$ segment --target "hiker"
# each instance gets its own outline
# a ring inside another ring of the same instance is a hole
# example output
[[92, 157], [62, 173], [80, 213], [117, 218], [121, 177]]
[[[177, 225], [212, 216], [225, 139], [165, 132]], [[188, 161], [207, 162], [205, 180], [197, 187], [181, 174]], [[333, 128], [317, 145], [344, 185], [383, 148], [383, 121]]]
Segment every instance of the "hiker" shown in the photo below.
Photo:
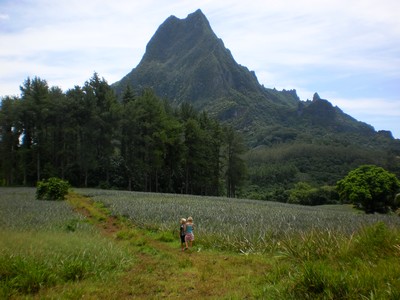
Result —
[[185, 231], [184, 227], [186, 223], [186, 219], [185, 218], [181, 218], [180, 223], [180, 232], [181, 248], [183, 252], [185, 249]]
[[185, 242], [186, 248], [184, 249], [189, 249], [189, 243], [191, 248], [194, 240], [194, 235], [193, 231], [194, 227], [193, 219], [192, 217], [188, 217], [187, 221], [184, 226], [185, 236]]

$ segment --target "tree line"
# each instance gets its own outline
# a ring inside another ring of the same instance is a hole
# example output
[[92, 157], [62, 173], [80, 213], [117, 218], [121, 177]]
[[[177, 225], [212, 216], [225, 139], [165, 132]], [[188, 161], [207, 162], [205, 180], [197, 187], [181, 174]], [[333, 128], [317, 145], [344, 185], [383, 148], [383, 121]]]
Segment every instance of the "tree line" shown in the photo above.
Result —
[[75, 187], [93, 187], [112, 188], [151, 192], [179, 193], [236, 197], [238, 188], [245, 178], [246, 168], [242, 158], [245, 148], [241, 136], [231, 128], [213, 119], [205, 112], [196, 112], [190, 104], [185, 103], [178, 107], [172, 107], [167, 101], [160, 98], [149, 88], [138, 93], [128, 86], [119, 100], [107, 81], [95, 73], [82, 87], [78, 86], [64, 92], [59, 87], [49, 87], [46, 81], [39, 78], [27, 78], [21, 87], [21, 96], [3, 96], [0, 111], [0, 184], [7, 186], [23, 185], [32, 186], [43, 179], [58, 177], [69, 182]]

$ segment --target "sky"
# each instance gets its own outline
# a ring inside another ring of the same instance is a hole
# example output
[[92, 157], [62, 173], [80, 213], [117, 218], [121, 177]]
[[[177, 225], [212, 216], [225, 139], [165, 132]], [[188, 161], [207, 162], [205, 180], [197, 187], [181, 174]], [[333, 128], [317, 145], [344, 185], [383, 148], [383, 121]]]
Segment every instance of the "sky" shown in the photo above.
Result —
[[400, 0], [258, 0], [254, 1], [232, 0], [150, 0], [146, 1], [126, 0], [0, 0], [0, 96], [20, 95], [20, 87], [27, 78], [37, 76], [47, 81], [49, 86], [58, 86], [65, 91], [77, 85], [81, 86], [96, 72], [110, 84], [119, 80], [137, 66], [145, 52], [146, 45], [161, 24], [172, 14], [181, 19], [200, 8], [209, 21], [214, 32], [231, 52], [236, 62], [254, 71], [260, 83], [269, 88], [296, 90], [301, 100], [312, 99], [315, 92], [357, 120], [370, 124], [377, 130], [390, 130], [395, 138], [400, 138]]

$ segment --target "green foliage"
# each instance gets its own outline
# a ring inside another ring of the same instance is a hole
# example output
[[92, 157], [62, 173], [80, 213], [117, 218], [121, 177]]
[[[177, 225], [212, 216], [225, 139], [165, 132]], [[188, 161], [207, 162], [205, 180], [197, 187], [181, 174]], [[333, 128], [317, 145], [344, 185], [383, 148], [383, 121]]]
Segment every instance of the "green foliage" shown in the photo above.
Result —
[[56, 277], [42, 262], [38, 261], [31, 257], [18, 256], [10, 254], [6, 255], [3, 254], [0, 258], [0, 266], [2, 282], [2, 288], [8, 287], [8, 289], [17, 291], [24, 294], [38, 292], [42, 286], [53, 285], [56, 283]]
[[378, 222], [372, 226], [362, 228], [362, 229], [357, 235], [354, 239], [354, 241], [348, 249], [347, 255], [353, 255], [365, 260], [376, 261], [383, 257], [392, 253], [394, 249], [393, 248], [399, 241], [399, 237], [396, 231], [391, 230], [387, 225], [382, 222]]
[[42, 290], [60, 284], [92, 278], [101, 281], [109, 280], [115, 273], [123, 270], [132, 263], [131, 253], [105, 239], [93, 228], [81, 219], [77, 221], [79, 217], [65, 201], [46, 201], [34, 202], [35, 192], [34, 188], [1, 188], [0, 199], [0, 298], [4, 299], [25, 298]]
[[396, 208], [394, 199], [397, 192], [399, 191], [400, 183], [396, 176], [382, 168], [372, 165], [364, 165], [352, 171], [343, 179], [337, 182], [337, 189], [342, 202], [349, 202], [362, 207], [367, 213], [380, 212], [387, 212], [389, 208], [395, 209]]
[[175, 235], [171, 232], [162, 231], [164, 232], [158, 232], [155, 238], [160, 241], [169, 243], [177, 241], [176, 240], [176, 235]]
[[[46, 81], [36, 77], [32, 81], [29, 77], [23, 84], [21, 97], [5, 97], [0, 110], [0, 123], [2, 135], [0, 142], [0, 181], [8, 185], [32, 185], [38, 181], [38, 198], [44, 199], [57, 198], [62, 195], [48, 195], [47, 181], [39, 182], [44, 178], [63, 177], [74, 186], [95, 187], [160, 192], [220, 195], [226, 192], [221, 189], [226, 176], [222, 167], [229, 158], [221, 154], [227, 142], [222, 136], [222, 125], [204, 112], [200, 113], [187, 103], [179, 107], [173, 107], [166, 101], [159, 98], [152, 89], [146, 89], [136, 92], [128, 85], [122, 101], [118, 102], [115, 93], [105, 80], [96, 73], [82, 87], [76, 86], [64, 93], [58, 88], [49, 88]], [[244, 182], [239, 180], [233, 184], [238, 187]], [[240, 177], [246, 176], [242, 171]]]
[[313, 186], [321, 186], [326, 185], [331, 186], [336, 185], [336, 182], [341, 179], [350, 171], [360, 165], [373, 163], [381, 166], [385, 165], [384, 158], [386, 154], [373, 148], [368, 150], [355, 146], [350, 146], [342, 145], [337, 141], [333, 142], [327, 141], [316, 142], [304, 140], [298, 138], [296, 142], [288, 143], [280, 143], [275, 145], [265, 146], [261, 146], [249, 150], [245, 156], [249, 171], [249, 177], [252, 183], [264, 187], [278, 187], [289, 188], [299, 181], [308, 182]]
[[47, 180], [39, 181], [37, 184], [36, 199], [41, 200], [63, 200], [65, 199], [65, 195], [67, 194], [70, 187], [70, 184], [66, 181], [58, 178], [52, 177]]
[[308, 183], [302, 182], [296, 183], [294, 189], [292, 189], [289, 196], [288, 203], [297, 204], [309, 204], [309, 198], [310, 192], [312, 188]]
[[325, 186], [318, 188], [314, 188], [309, 184], [305, 182], [299, 182], [295, 184], [294, 188], [290, 190], [289, 197], [287, 201], [288, 203], [306, 205], [313, 205], [332, 204], [336, 204], [339, 199], [338, 195], [334, 187], [329, 186]]

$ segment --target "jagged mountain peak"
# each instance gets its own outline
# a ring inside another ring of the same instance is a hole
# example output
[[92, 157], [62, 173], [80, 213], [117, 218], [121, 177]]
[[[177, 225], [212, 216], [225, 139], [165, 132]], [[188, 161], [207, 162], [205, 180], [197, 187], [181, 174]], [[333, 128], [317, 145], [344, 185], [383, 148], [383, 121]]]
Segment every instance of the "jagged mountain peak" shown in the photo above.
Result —
[[180, 22], [198, 24], [196, 25], [206, 24], [209, 26], [210, 26], [208, 21], [206, 17], [202, 11], [200, 10], [202, 9], [198, 9], [194, 12], [189, 14], [188, 15], [186, 18], [182, 19], [177, 18], [176, 16], [172, 15], [166, 19], [162, 25], [163, 26], [164, 26], [170, 22]]
[[184, 19], [180, 19], [172, 15], [165, 20], [159, 27], [156, 32], [150, 40], [146, 47], [146, 52], [141, 62], [142, 63], [152, 60], [163, 62], [179, 54], [180, 55], [184, 54], [193, 49], [199, 48], [200, 44], [205, 42], [208, 38], [208, 46], [210, 46], [210, 41], [216, 43], [217, 38], [213, 32], [207, 19], [200, 9], [189, 15]]
[[138, 92], [147, 87], [152, 88], [158, 96], [165, 98], [174, 105], [178, 105], [184, 102], [189, 102], [197, 109], [207, 111], [220, 120], [230, 122], [237, 128], [247, 132], [278, 125], [279, 126], [320, 126], [333, 132], [342, 131], [357, 131], [361, 129], [373, 133], [373, 129], [365, 124], [358, 123], [338, 109], [334, 108], [329, 101], [320, 98], [318, 94], [314, 94], [313, 100], [302, 104], [295, 91], [281, 91], [266, 88], [259, 83], [255, 74], [236, 62], [231, 53], [224, 45], [223, 41], [213, 32], [209, 22], [203, 12], [199, 9], [182, 19], [172, 16], [168, 17], [158, 28], [147, 45], [145, 54], [139, 64], [127, 75], [112, 86], [120, 96], [128, 85]]
[[[243, 101], [247, 98], [249, 94], [255, 95], [259, 98], [266, 98], [263, 94], [263, 87], [259, 84], [255, 74], [237, 63], [229, 50], [225, 48], [223, 41], [214, 33], [207, 19], [200, 9], [188, 15], [184, 20], [173, 16], [168, 17], [158, 28], [146, 47], [146, 52], [137, 67], [114, 85], [118, 93], [128, 85], [136, 89], [147, 87], [153, 88], [159, 96], [167, 98], [174, 103], [191, 102], [196, 108], [209, 110], [213, 110], [218, 115], [220, 109], [225, 109], [226, 105], [218, 105], [219, 102], [229, 99], [231, 108], [234, 102]], [[244, 112], [246, 109], [234, 109], [236, 117], [239, 111]]]
[[196, 11], [192, 13], [187, 16], [186, 21], [189, 22], [196, 24], [198, 24], [203, 23], [207, 25], [211, 28], [208, 21], [206, 17], [201, 10], [202, 9], [197, 9]]

